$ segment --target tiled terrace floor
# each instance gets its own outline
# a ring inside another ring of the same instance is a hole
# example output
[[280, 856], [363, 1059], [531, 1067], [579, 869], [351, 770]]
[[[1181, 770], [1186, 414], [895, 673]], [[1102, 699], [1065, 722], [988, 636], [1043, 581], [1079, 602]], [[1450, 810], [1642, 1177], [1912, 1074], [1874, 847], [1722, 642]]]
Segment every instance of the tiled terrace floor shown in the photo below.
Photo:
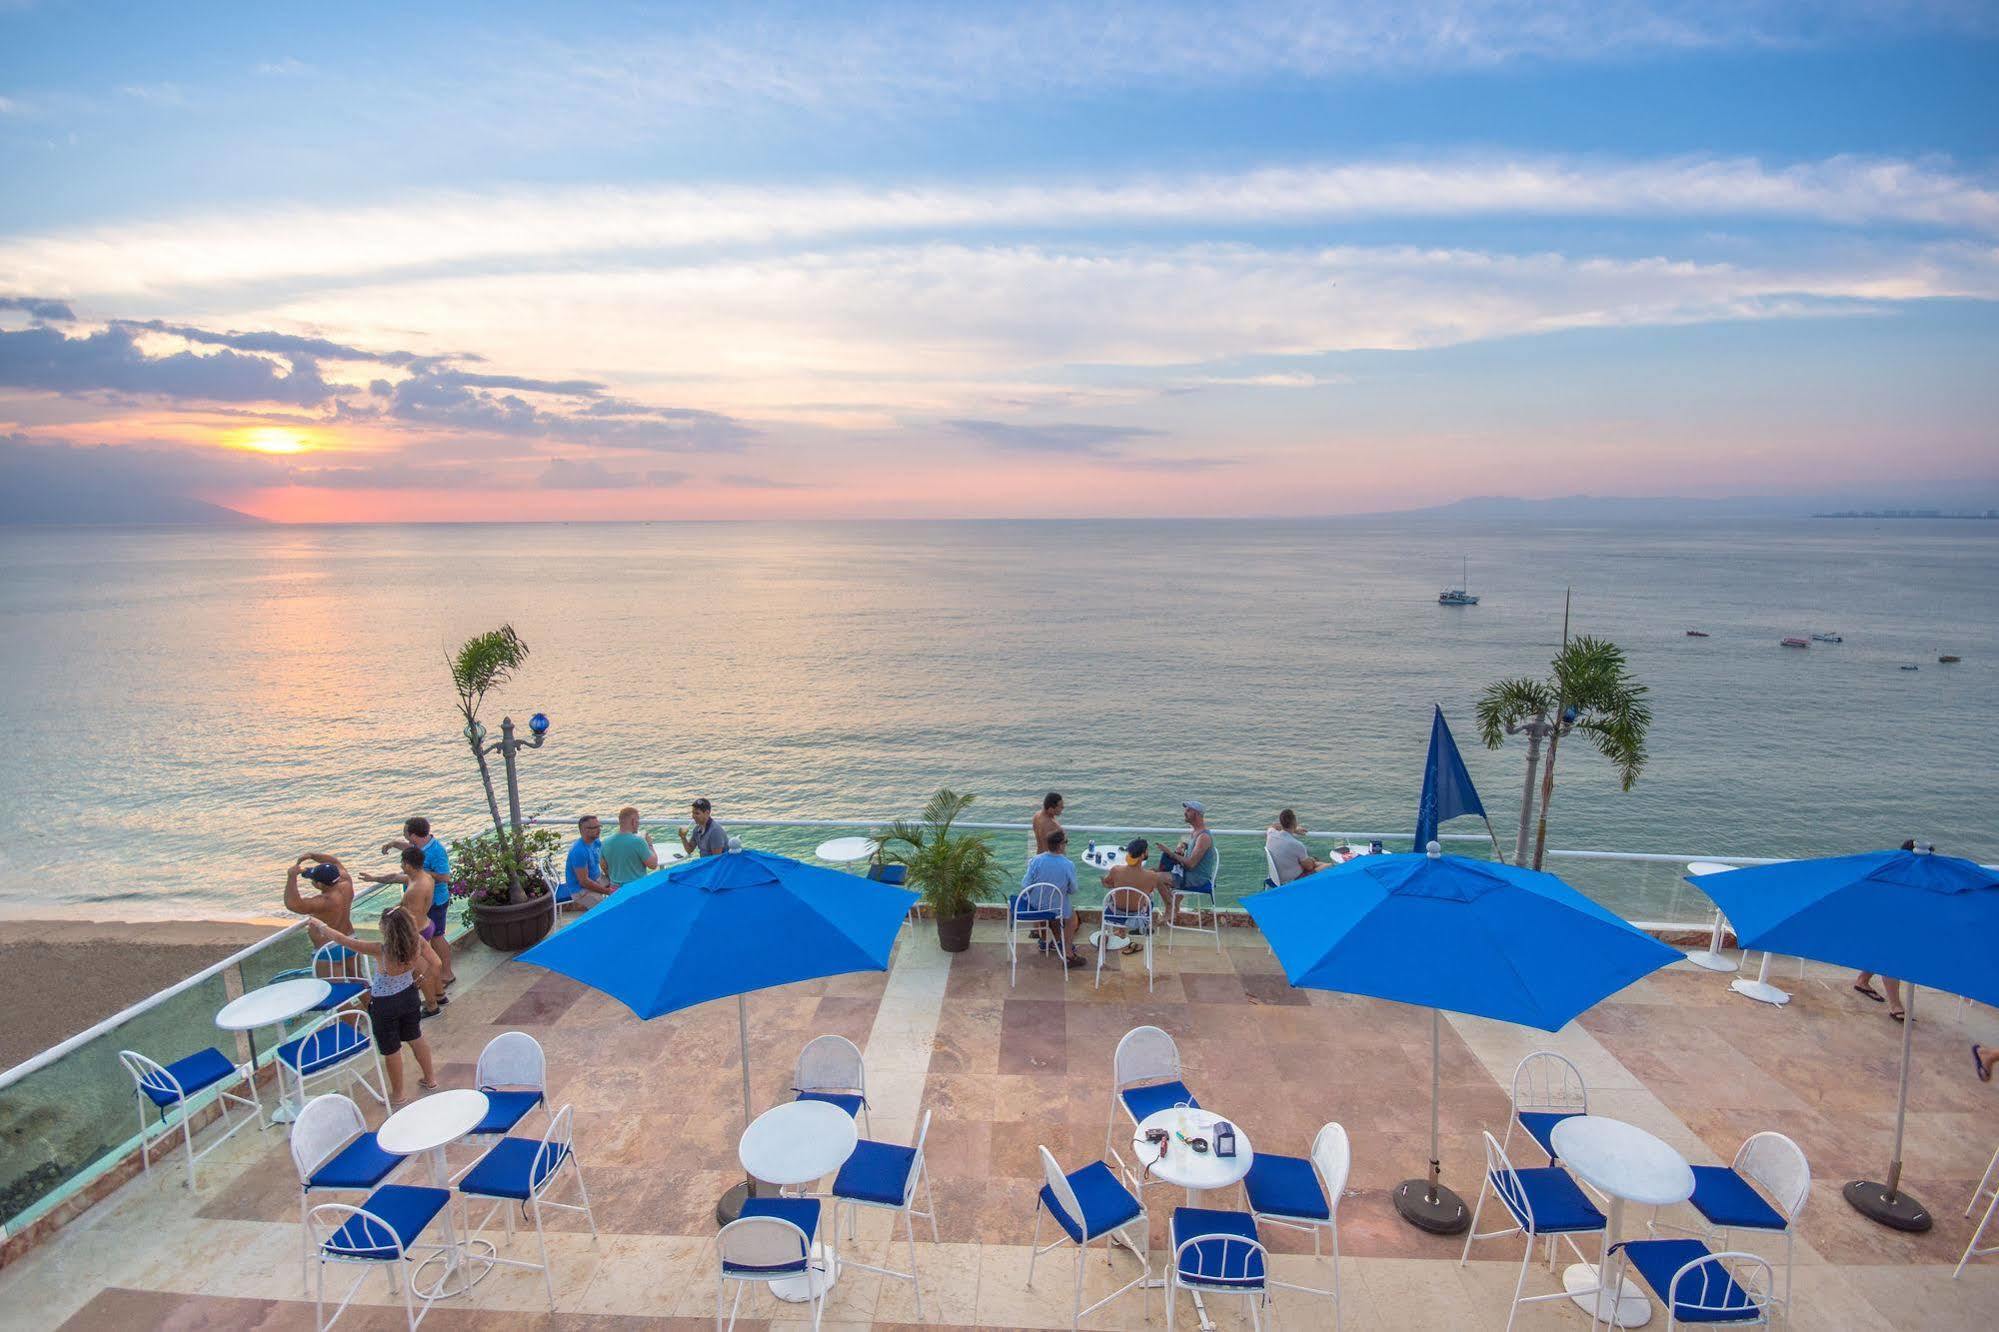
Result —
[[[1047, 1256], [1031, 1290], [1024, 1281], [1041, 1142], [1072, 1167], [1101, 1155], [1106, 1137], [1111, 1051], [1124, 1031], [1148, 1022], [1174, 1033], [1203, 1102], [1236, 1116], [1262, 1149], [1303, 1154], [1320, 1123], [1338, 1119], [1353, 1137], [1354, 1169], [1341, 1223], [1346, 1327], [1502, 1327], [1518, 1258], [1517, 1241], [1489, 1241], [1460, 1269], [1458, 1242], [1422, 1235], [1394, 1216], [1387, 1192], [1426, 1160], [1429, 1023], [1424, 1010], [1289, 989], [1254, 932], [1161, 949], [1157, 988], [1129, 967], [1097, 989], [1035, 957], [1011, 990], [996, 927], [983, 925], [970, 953], [947, 958], [924, 931], [902, 945], [893, 971], [792, 987], [751, 997], [753, 1082], [763, 1105], [785, 1097], [792, 1057], [810, 1035], [838, 1031], [866, 1050], [877, 1137], [906, 1142], [922, 1107], [936, 1111], [929, 1143], [942, 1243], [918, 1245], [932, 1325], [1066, 1327], [1071, 1268], [1066, 1249]], [[1776, 976], [1797, 998], [1780, 1011], [1729, 995], [1725, 978], [1679, 966], [1635, 986], [1555, 1036], [1447, 1016], [1442, 1063], [1445, 1177], [1470, 1199], [1478, 1181], [1479, 1129], [1503, 1130], [1511, 1068], [1526, 1050], [1552, 1046], [1572, 1056], [1590, 1082], [1593, 1108], [1652, 1129], [1698, 1162], [1726, 1160], [1746, 1133], [1774, 1126], [1799, 1139], [1816, 1181], [1801, 1224], [1794, 1326], [1821, 1328], [1991, 1327], [1999, 1318], [1999, 1258], [1949, 1278], [1970, 1227], [1959, 1215], [1999, 1135], [1999, 1089], [1972, 1081], [1964, 1039], [1999, 1037], [1991, 1011], [1928, 995], [1919, 1010], [1905, 1186], [1938, 1214], [1933, 1233], [1904, 1237], [1864, 1222], [1838, 1195], [1843, 1180], [1886, 1170], [1901, 1030], [1829, 970], [1800, 981], [1789, 963]], [[429, 1327], [712, 1327], [714, 1199], [733, 1179], [740, 1117], [734, 1005], [726, 1001], [645, 1025], [596, 992], [471, 948], [448, 1016], [429, 1025], [445, 1085], [468, 1085], [479, 1047], [503, 1029], [531, 1031], [550, 1054], [552, 1102], [576, 1106], [576, 1136], [602, 1235], [593, 1243], [579, 1223], [555, 1222], [557, 1313], [550, 1318], [538, 1273], [497, 1271], [469, 1296], [437, 1304]], [[281, 1134], [242, 1135], [205, 1163], [200, 1191], [190, 1197], [174, 1163], [125, 1188], [0, 1275], [0, 1325], [311, 1327], [312, 1309], [301, 1283], [295, 1181]], [[914, 1322], [907, 1284], [849, 1272], [828, 1305], [828, 1327]], [[1331, 1326], [1327, 1302], [1284, 1291], [1275, 1300], [1280, 1326]], [[1165, 1325], [1160, 1304], [1127, 1296], [1085, 1326]], [[1325, 1281], [1301, 1236], [1266, 1234], [1292, 1279]], [[1519, 1327], [1586, 1327], [1586, 1315], [1563, 1300], [1522, 1310]], [[743, 1327], [799, 1318], [804, 1308], [745, 1296]], [[399, 1306], [351, 1309], [342, 1326], [401, 1327]], [[1112, 1269], [1093, 1259], [1089, 1289], [1127, 1279], [1133, 1262], [1122, 1254]], [[1152, 1193], [1156, 1246], [1171, 1200]], [[1552, 1292], [1558, 1279], [1535, 1265], [1529, 1289]], [[377, 1307], [389, 1300], [379, 1275], [362, 1292]], [[862, 1246], [882, 1249], [885, 1221], [878, 1218]], [[1216, 1309], [1222, 1326], [1240, 1325], [1232, 1303]]]

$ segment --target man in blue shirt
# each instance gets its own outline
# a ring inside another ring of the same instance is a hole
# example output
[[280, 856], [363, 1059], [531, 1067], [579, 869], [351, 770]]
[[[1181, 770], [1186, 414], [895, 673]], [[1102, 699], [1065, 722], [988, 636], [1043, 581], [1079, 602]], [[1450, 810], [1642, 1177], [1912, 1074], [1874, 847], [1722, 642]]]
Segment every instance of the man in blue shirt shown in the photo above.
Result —
[[448, 910], [451, 893], [451, 868], [448, 852], [443, 842], [432, 835], [428, 818], [417, 816], [405, 820], [403, 837], [386, 842], [382, 848], [383, 855], [413, 848], [423, 852], [423, 868], [434, 880], [432, 898], [421, 932], [437, 954], [441, 986], [447, 987], [455, 982], [450, 945], [447, 938]]
[[1029, 860], [1022, 883], [1023, 889], [1032, 884], [1050, 884], [1060, 891], [1061, 899], [1058, 946], [1068, 967], [1086, 965], [1075, 946], [1078, 922], [1073, 903], [1077, 882], [1075, 866], [1065, 853], [1067, 835], [1058, 825], [1047, 834], [1045, 851]]
[[579, 838], [569, 848], [565, 871], [565, 883], [556, 896], [559, 901], [567, 901], [586, 892], [598, 895], [581, 901], [584, 906], [590, 906], [613, 891], [613, 886], [603, 872], [599, 818], [593, 815], [586, 815], [578, 820]]

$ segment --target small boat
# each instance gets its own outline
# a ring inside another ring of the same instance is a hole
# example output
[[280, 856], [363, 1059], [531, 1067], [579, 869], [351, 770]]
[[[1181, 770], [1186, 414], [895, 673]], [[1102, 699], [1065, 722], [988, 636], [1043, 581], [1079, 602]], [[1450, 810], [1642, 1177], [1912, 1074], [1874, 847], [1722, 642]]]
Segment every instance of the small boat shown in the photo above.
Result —
[[1957, 655], [1946, 654], [1939, 656], [1938, 661], [1944, 664], [1954, 664], [1961, 661], [1961, 657]]
[[1843, 637], [1837, 633], [1814, 633], [1809, 637], [1815, 642], [1836, 644], [1843, 643]]
[[1915, 664], [1904, 664], [1899, 669], [1903, 671], [1910, 672], [1919, 671], [1919, 666]]
[[1708, 632], [1695, 629], [1690, 629], [1685, 632], [1685, 636], [1696, 638], [1707, 638], [1711, 636]]
[[1781, 639], [1780, 645], [1787, 648], [1808, 649], [1811, 643], [1806, 638], [1792, 636]]
[[1437, 600], [1439, 605], [1452, 606], [1474, 606], [1479, 604], [1479, 597], [1468, 592], [1464, 584], [1468, 583], [1468, 557], [1461, 572], [1461, 585], [1456, 588], [1447, 589], [1439, 593]]

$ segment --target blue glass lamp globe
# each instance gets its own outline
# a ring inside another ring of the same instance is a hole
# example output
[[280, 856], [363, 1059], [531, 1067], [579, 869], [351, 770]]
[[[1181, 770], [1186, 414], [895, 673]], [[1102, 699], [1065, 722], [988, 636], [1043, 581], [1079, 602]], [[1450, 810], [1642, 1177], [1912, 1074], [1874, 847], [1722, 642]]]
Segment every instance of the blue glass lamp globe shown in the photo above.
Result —
[[547, 733], [550, 727], [550, 720], [545, 713], [537, 712], [531, 718], [529, 724], [530, 730], [537, 735], [543, 735]]
[[1571, 707], [1564, 710], [1564, 722], [1573, 723], [1577, 720], [1578, 714], [1577, 708]]

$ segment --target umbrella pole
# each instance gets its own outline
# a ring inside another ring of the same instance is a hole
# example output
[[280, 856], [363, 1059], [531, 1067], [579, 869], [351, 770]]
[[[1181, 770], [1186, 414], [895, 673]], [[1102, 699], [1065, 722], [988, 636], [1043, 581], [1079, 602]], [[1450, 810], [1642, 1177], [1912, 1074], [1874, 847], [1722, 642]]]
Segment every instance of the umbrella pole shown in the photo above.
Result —
[[[746, 997], [738, 993], [739, 1045], [743, 1092], [744, 1127], [746, 1132], [752, 1117], [752, 1100], [747, 1037]], [[717, 1203], [716, 1212], [718, 1224], [726, 1225], [740, 1217], [745, 1200], [754, 1194], [755, 1181], [746, 1175], [741, 1183], [731, 1186]]]
[[1885, 1185], [1874, 1181], [1853, 1181], [1844, 1186], [1843, 1195], [1852, 1207], [1878, 1223], [1904, 1232], [1919, 1233], [1932, 1228], [1933, 1219], [1923, 1204], [1899, 1190], [1911, 1060], [1912, 1039], [1916, 1005], [1916, 985], [1905, 983], [1905, 1019], [1903, 1023], [1902, 1055], [1893, 1156]]
[[1440, 1011], [1432, 1008], [1431, 1147], [1427, 1179], [1409, 1179], [1399, 1184], [1393, 1192], [1394, 1206], [1407, 1222], [1429, 1233], [1447, 1235], [1461, 1234], [1470, 1225], [1470, 1215], [1460, 1197], [1440, 1183], [1439, 1119], [1440, 1089]]

